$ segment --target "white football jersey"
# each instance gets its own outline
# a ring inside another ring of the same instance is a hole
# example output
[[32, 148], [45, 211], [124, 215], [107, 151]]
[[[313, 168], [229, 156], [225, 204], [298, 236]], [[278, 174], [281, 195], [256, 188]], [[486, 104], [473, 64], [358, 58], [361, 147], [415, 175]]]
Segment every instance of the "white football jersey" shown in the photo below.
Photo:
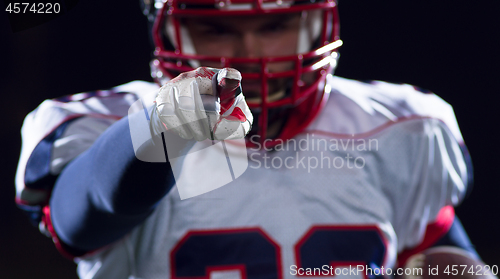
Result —
[[[435, 95], [421, 93], [412, 86], [378, 82], [366, 83], [330, 76], [327, 83], [328, 102], [314, 122], [298, 136], [275, 147], [274, 151], [248, 149], [245, 155], [230, 158], [249, 162], [246, 171], [224, 186], [198, 196], [181, 200], [178, 189], [175, 185], [144, 223], [134, 229], [124, 238], [77, 260], [79, 277], [96, 279], [216, 278], [293, 278], [302, 271], [332, 273], [345, 271], [344, 267], [395, 268], [404, 254], [442, 236], [453, 221], [452, 206], [460, 202], [466, 192], [467, 166], [461, 148], [462, 138], [451, 106]], [[23, 147], [16, 180], [18, 202], [26, 204], [36, 204], [47, 198], [48, 193], [25, 186], [26, 177], [31, 175], [29, 161], [42, 141], [49, 141], [52, 147], [46, 165], [51, 175], [57, 175], [66, 164], [89, 147], [98, 136], [118, 119], [127, 115], [129, 107], [142, 96], [159, 89], [155, 84], [135, 81], [107, 91], [73, 95], [64, 101], [48, 99], [26, 118], [22, 131]], [[182, 170], [188, 177], [198, 175], [188, 173], [207, 158], [207, 153], [198, 152], [183, 161]], [[350, 269], [346, 277], [365, 278], [364, 273]], [[222, 166], [214, 164], [207, 167], [207, 173], [216, 173]], [[69, 123], [57, 134], [53, 133], [64, 123]], [[236, 147], [226, 144], [229, 151]], [[215, 148], [209, 152], [224, 152]]]

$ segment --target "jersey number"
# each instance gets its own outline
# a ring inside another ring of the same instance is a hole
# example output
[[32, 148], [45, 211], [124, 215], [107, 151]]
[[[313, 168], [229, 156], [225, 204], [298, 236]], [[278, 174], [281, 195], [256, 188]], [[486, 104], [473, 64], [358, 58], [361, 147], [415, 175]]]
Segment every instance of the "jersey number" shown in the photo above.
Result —
[[[170, 254], [171, 278], [209, 279], [214, 278], [279, 279], [283, 278], [281, 262], [281, 250], [278, 244], [272, 239], [261, 228], [247, 228], [249, 229], [231, 230], [193, 231], [186, 234], [174, 248]], [[361, 264], [374, 268], [382, 266], [386, 252], [385, 240], [379, 228], [375, 226], [314, 226], [295, 244], [295, 257], [297, 269], [302, 268], [321, 268], [325, 265], [335, 267]]]

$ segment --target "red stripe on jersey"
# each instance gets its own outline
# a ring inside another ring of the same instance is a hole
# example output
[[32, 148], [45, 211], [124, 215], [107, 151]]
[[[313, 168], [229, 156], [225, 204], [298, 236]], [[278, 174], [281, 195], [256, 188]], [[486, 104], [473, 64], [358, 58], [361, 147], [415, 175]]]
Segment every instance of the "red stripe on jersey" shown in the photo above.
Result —
[[58, 251], [65, 257], [72, 260], [78, 255], [74, 255], [67, 251], [63, 246], [54, 229], [50, 215], [50, 207], [46, 205], [43, 209], [43, 213], [42, 222], [44, 222], [46, 227], [49, 232]]
[[68, 250], [59, 238], [53, 226], [50, 213], [50, 208], [48, 205], [43, 208], [43, 212], [42, 221], [45, 225], [47, 229], [50, 234], [58, 252], [68, 259], [73, 260], [77, 257], [89, 256], [98, 252], [109, 246], [106, 246], [93, 250], [83, 253], [76, 254]]
[[427, 225], [426, 232], [423, 241], [417, 246], [411, 249], [402, 251], [398, 256], [398, 265], [402, 268], [406, 263], [406, 262], [411, 256], [419, 253], [425, 250], [430, 247], [435, 243], [449, 231], [451, 227], [454, 220], [455, 214], [453, 206], [444, 206], [439, 212], [435, 221]]
[[[444, 120], [428, 116], [410, 115], [412, 116], [400, 117], [393, 121], [389, 121], [376, 127], [371, 130], [365, 132], [361, 132], [356, 134], [349, 134], [332, 132], [314, 129], [312, 130], [305, 130], [299, 134], [317, 134], [330, 137], [351, 139], [354, 138], [367, 138], [376, 134], [392, 126], [403, 122], [421, 119], [434, 119], [440, 121], [447, 128], [451, 135], [453, 134]], [[454, 137], [460, 146], [465, 146], [463, 139], [459, 139]]]

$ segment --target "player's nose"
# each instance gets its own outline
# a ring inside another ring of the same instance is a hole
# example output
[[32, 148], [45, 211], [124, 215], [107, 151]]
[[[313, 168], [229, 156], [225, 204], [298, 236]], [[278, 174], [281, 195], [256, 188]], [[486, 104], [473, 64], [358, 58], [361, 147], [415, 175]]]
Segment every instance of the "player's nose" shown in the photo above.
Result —
[[241, 33], [240, 39], [236, 47], [235, 51], [236, 57], [247, 58], [259, 58], [261, 55], [261, 50], [262, 48], [261, 43], [257, 35], [252, 32], [246, 32], [242, 34]]

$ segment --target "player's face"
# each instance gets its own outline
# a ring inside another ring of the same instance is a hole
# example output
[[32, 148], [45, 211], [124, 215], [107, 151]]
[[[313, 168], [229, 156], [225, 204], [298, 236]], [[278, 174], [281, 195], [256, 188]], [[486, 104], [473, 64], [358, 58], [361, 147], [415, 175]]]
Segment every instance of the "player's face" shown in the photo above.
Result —
[[[211, 56], [250, 58], [271, 57], [293, 55], [297, 53], [297, 44], [301, 17], [299, 13], [292, 14], [231, 17], [203, 17], [186, 19], [184, 23], [189, 33], [197, 54]], [[242, 80], [242, 88], [247, 99], [258, 96], [261, 86], [260, 80]], [[277, 98], [284, 92], [285, 80], [281, 79], [276, 79], [269, 82], [270, 99]], [[269, 72], [279, 72], [293, 69], [293, 62], [270, 63], [268, 67]], [[261, 72], [261, 65], [257, 64], [234, 64], [230, 66], [244, 72]], [[202, 66], [220, 67], [220, 65], [206, 63]]]

